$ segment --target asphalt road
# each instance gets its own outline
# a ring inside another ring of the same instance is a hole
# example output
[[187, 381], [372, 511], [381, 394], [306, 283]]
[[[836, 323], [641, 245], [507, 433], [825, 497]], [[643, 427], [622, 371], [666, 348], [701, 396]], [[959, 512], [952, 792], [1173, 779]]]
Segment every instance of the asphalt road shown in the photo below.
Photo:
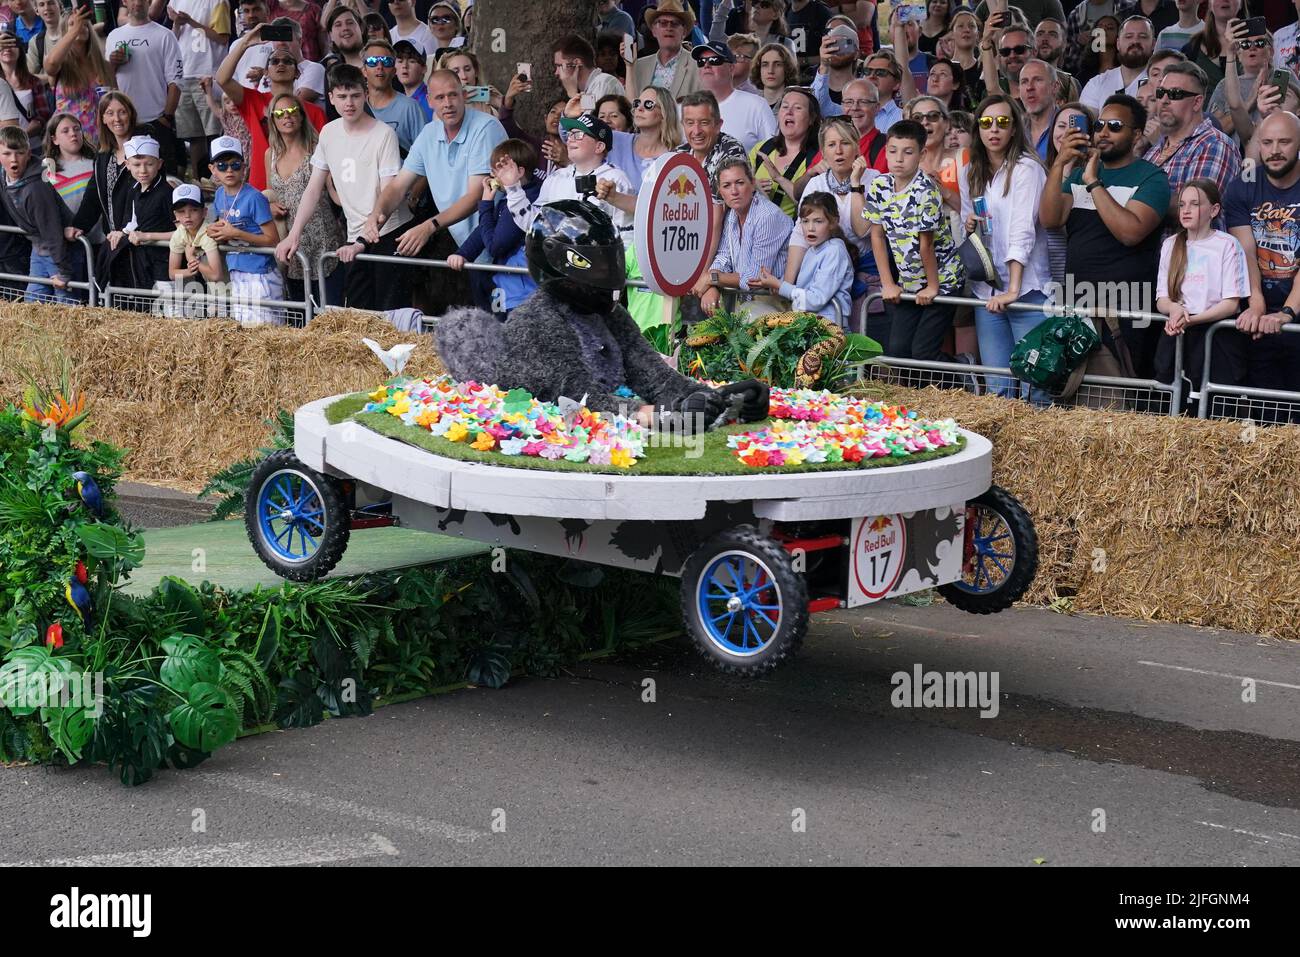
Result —
[[[731, 680], [700, 665], [682, 640], [631, 656], [590, 663], [557, 680], [518, 680], [502, 691], [465, 690], [382, 709], [369, 718], [328, 721], [313, 729], [262, 735], [232, 744], [194, 772], [165, 772], [147, 786], [127, 790], [103, 769], [0, 768], [0, 862], [231, 864], [727, 864], [1280, 865], [1300, 862], [1300, 648], [1201, 628], [1151, 626], [1023, 609], [981, 619], [940, 604], [928, 607], [881, 606], [818, 617], [800, 656], [762, 681]], [[920, 663], [925, 670], [998, 672], [998, 716], [981, 719], [972, 709], [893, 708], [890, 676]], [[1242, 702], [1242, 677], [1257, 679], [1255, 703]], [[654, 680], [654, 702], [645, 701], [646, 678]]]

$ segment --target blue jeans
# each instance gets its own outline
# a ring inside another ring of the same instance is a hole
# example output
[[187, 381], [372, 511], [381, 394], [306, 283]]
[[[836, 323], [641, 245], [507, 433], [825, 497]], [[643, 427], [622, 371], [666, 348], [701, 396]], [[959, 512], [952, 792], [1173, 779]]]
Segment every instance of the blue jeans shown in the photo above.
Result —
[[[1030, 311], [1009, 309], [1001, 313], [993, 313], [983, 306], [974, 308], [976, 328], [981, 364], [1001, 368], [1007, 368], [1016, 343], [1047, 318], [1041, 310]], [[1030, 389], [1028, 383], [1020, 383], [1019, 396], [1014, 381], [1003, 377], [985, 377], [989, 392], [1009, 398], [1025, 397], [1027, 393], [1034, 405], [1050, 405], [1052, 400], [1050, 393], [1037, 387]], [[1041, 306], [1047, 299], [1043, 292], [1035, 290], [1023, 294], [1017, 302]]]
[[[55, 302], [73, 304], [84, 302], [84, 293], [78, 290], [60, 289], [48, 284], [29, 281], [24, 298], [24, 302]], [[30, 257], [28, 275], [35, 277], [49, 278], [58, 274], [58, 270], [52, 258], [39, 253], [33, 248]], [[83, 280], [85, 271], [84, 262], [84, 254], [81, 245], [77, 245], [68, 247], [67, 260], [72, 274], [61, 277], [69, 281]]]

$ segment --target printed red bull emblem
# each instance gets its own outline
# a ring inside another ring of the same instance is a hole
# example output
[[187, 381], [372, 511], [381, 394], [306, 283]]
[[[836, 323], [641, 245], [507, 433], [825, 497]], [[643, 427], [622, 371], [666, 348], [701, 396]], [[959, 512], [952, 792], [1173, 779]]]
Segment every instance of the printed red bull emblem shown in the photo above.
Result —
[[672, 153], [658, 161], [647, 174], [639, 193], [635, 220], [634, 244], [642, 274], [651, 290], [667, 296], [679, 297], [687, 294], [706, 267], [714, 213], [708, 174], [700, 163], [687, 153]]
[[852, 550], [848, 605], [852, 605], [881, 599], [895, 587], [903, 570], [907, 547], [907, 526], [901, 515], [870, 516], [855, 519], [851, 532]]

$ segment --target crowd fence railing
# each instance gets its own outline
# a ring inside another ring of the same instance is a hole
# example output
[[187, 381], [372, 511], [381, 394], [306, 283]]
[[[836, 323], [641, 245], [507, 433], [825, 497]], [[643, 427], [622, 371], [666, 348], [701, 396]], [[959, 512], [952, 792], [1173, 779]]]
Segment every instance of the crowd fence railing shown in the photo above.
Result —
[[[93, 306], [97, 304], [97, 287], [95, 276], [94, 248], [84, 236], [77, 238], [83, 249], [86, 261], [87, 280], [69, 280], [66, 288], [87, 293], [87, 305]], [[23, 283], [24, 287], [32, 283], [49, 286], [54, 289], [53, 280], [47, 277], [40, 277], [28, 274], [0, 273], [0, 281], [12, 283]], [[0, 225], [0, 232], [19, 235], [27, 238], [26, 232], [19, 227]], [[38, 302], [56, 303], [56, 293], [52, 292], [43, 298], [37, 298]]]
[[[1235, 320], [1228, 319], [1215, 322], [1206, 332], [1201, 382], [1198, 398], [1198, 416], [1203, 419], [1227, 419], [1266, 423], [1300, 422], [1300, 393], [1259, 387], [1217, 383], [1212, 380], [1213, 345], [1216, 334], [1222, 335], [1225, 330], [1236, 330]], [[1300, 333], [1300, 324], [1289, 323], [1282, 326], [1278, 335]], [[1286, 361], [1285, 350], [1279, 361]]]

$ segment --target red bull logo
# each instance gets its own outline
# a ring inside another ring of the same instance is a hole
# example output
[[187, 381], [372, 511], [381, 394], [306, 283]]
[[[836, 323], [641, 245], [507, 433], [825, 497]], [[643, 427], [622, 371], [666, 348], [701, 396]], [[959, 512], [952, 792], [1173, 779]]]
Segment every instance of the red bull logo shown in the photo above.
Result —
[[680, 174], [668, 187], [668, 195], [683, 198], [689, 195], [695, 195], [697, 191], [696, 184], [693, 179], [689, 178], [684, 174]]

